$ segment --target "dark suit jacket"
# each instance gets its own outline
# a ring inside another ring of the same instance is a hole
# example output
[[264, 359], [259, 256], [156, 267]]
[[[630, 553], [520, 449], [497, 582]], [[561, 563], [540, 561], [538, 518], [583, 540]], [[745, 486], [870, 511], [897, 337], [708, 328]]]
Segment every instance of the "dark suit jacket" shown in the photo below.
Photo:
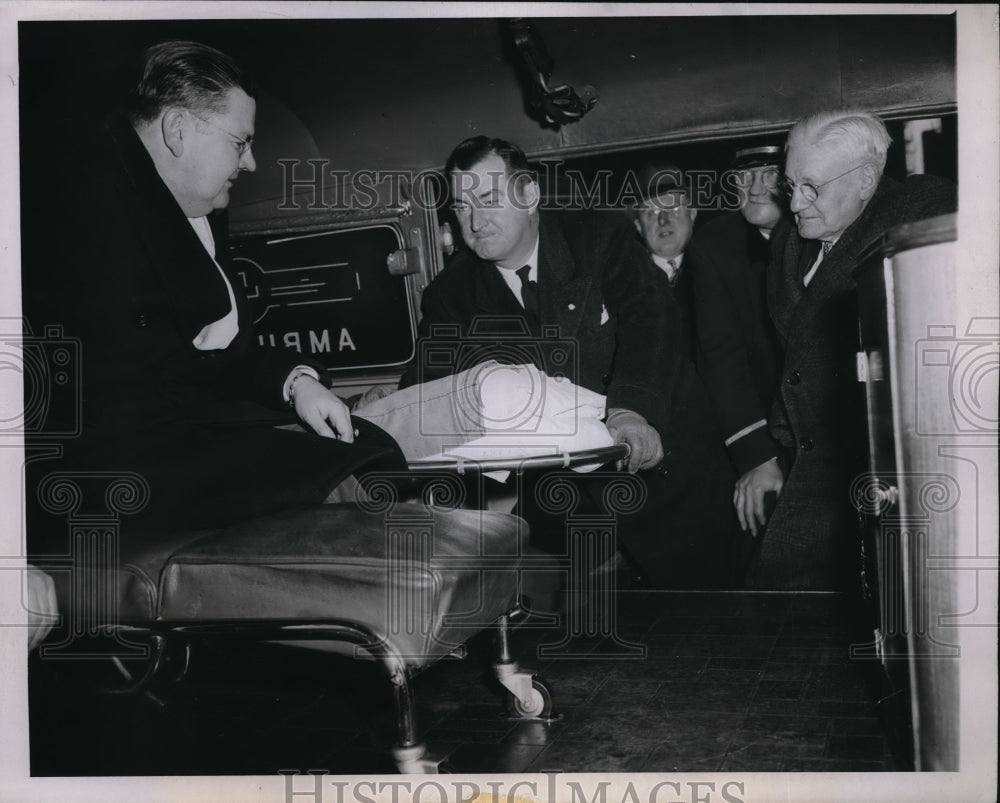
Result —
[[[776, 332], [768, 314], [765, 296], [765, 276], [770, 257], [770, 243], [738, 212], [728, 212], [714, 219], [697, 231], [688, 249], [688, 257], [691, 261], [698, 347], [697, 360], [699, 370], [719, 415], [726, 438], [768, 417], [776, 391], [780, 366], [780, 351]], [[739, 475], [776, 456], [777, 448], [765, 425], [729, 445], [728, 452]]]
[[[294, 505], [321, 503], [330, 490], [358, 467], [386, 452], [273, 428], [294, 421], [282, 400], [281, 387], [291, 368], [308, 360], [288, 350], [258, 350], [238, 278], [228, 273], [237, 300], [240, 333], [225, 350], [198, 351], [191, 342], [203, 327], [227, 314], [229, 302], [223, 279], [154, 167], [153, 162], [127, 120], [116, 116], [98, 125], [85, 142], [81, 159], [59, 187], [59, 203], [46, 207], [27, 201], [24, 211], [26, 231], [35, 235], [25, 255], [25, 275], [46, 280], [26, 282], [24, 307], [35, 332], [53, 323], [80, 341], [82, 373], [81, 406], [82, 435], [64, 441], [65, 459], [40, 463], [39, 470], [138, 471], [150, 485], [150, 503], [138, 515], [123, 522], [123, 531], [220, 526]], [[228, 268], [221, 230], [217, 240], [217, 262]]]
[[786, 481], [765, 536], [754, 582], [767, 587], [831, 587], [838, 582], [838, 570], [857, 564], [856, 516], [848, 498], [852, 479], [865, 470], [867, 449], [863, 389], [856, 377], [857, 328], [856, 286], [852, 273], [864, 248], [894, 226], [956, 211], [956, 189], [952, 183], [930, 176], [914, 176], [901, 183], [884, 176], [870, 202], [827, 254], [807, 289], [802, 286], [801, 277], [816, 256], [819, 246], [799, 238], [792, 225], [774, 233], [776, 262], [768, 276], [768, 304], [784, 350], [780, 390], [770, 418], [770, 431], [785, 451]]
[[667, 291], [674, 301], [679, 317], [679, 343], [681, 355], [693, 365], [697, 357], [695, 322], [694, 280], [693, 275], [696, 267], [689, 253], [685, 252], [680, 273], [671, 284], [665, 271], [649, 256], [655, 270], [667, 285]]
[[640, 413], [657, 429], [666, 426], [670, 399], [668, 395], [677, 371], [677, 316], [627, 222], [621, 216], [574, 212], [541, 214], [538, 277], [542, 331], [529, 331], [522, 307], [493, 264], [464, 251], [458, 254], [423, 292], [421, 329], [422, 350], [455, 344], [455, 359], [414, 365], [403, 378], [403, 386], [449, 374], [492, 358], [507, 363], [532, 362], [551, 375], [564, 374], [577, 384], [608, 396], [608, 407], [624, 407]]

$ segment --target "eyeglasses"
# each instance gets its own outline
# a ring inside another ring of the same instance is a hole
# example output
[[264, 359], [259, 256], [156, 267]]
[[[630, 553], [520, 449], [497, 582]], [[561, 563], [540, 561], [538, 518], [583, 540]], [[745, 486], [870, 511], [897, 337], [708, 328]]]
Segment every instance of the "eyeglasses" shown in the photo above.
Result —
[[761, 181], [763, 185], [766, 189], [773, 189], [778, 186], [780, 178], [780, 172], [778, 168], [774, 167], [768, 168], [744, 169], [734, 170], [734, 178], [740, 187], [749, 187], [753, 184], [755, 174], [760, 175]]
[[212, 122], [190, 111], [192, 116], [209, 126], [225, 134], [233, 139], [238, 153], [241, 158], [252, 148], [254, 139], [253, 135], [246, 138], [241, 138]]
[[818, 197], [820, 189], [829, 184], [863, 167], [868, 163], [864, 162], [826, 181], [819, 184], [804, 183], [800, 184], [796, 184], [790, 181], [786, 178], [782, 183], [782, 189], [789, 199], [793, 197], [796, 190], [800, 191], [804, 200], [810, 204], [816, 201]]
[[662, 217], [671, 219], [679, 216], [686, 212], [688, 208], [687, 203], [683, 200], [671, 203], [670, 205], [657, 201], [650, 203], [640, 208], [638, 213], [640, 217], [658, 220]]

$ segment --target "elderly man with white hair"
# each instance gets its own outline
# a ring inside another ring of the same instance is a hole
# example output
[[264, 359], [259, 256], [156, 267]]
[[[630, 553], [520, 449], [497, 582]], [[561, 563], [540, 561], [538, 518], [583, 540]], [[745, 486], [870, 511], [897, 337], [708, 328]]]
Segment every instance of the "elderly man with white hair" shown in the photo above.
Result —
[[901, 182], [883, 174], [890, 137], [883, 122], [873, 114], [855, 110], [822, 111], [796, 123], [787, 139], [784, 187], [796, 226], [784, 224], [775, 230], [767, 292], [769, 310], [784, 349], [780, 385], [768, 426], [782, 453], [744, 475], [737, 483], [735, 503], [744, 518], [764, 519], [763, 498], [767, 491], [779, 491], [777, 504], [769, 520], [751, 583], [766, 588], [832, 589], [841, 588], [858, 562], [857, 519], [849, 498], [850, 481], [866, 467], [867, 445], [863, 401], [856, 378], [857, 324], [855, 282], [851, 275], [865, 247], [894, 226], [952, 212], [958, 203], [954, 184], [931, 176], [912, 176]]

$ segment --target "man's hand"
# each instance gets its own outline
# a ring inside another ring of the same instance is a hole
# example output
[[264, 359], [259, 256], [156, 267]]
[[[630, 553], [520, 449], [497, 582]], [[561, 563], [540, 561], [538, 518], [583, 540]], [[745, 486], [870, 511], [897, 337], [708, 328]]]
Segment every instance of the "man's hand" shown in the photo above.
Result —
[[663, 448], [659, 434], [639, 413], [622, 408], [608, 409], [606, 424], [611, 435], [616, 443], [628, 443], [630, 450], [628, 469], [630, 473], [650, 468], [660, 463], [663, 458]]
[[735, 487], [733, 501], [743, 531], [749, 529], [755, 537], [758, 533], [758, 525], [762, 527], [767, 521], [764, 502], [765, 494], [772, 491], [780, 493], [783, 487], [784, 478], [775, 457], [747, 472], [737, 480]]
[[27, 605], [29, 630], [28, 637], [28, 648], [29, 652], [39, 645], [47, 636], [52, 629], [58, 618], [58, 609], [54, 582], [48, 574], [30, 565], [27, 570]]
[[349, 410], [346, 404], [314, 378], [306, 374], [302, 374], [295, 380], [292, 397], [295, 411], [301, 420], [308, 425], [320, 436], [342, 440], [346, 442], [354, 442], [354, 433]]

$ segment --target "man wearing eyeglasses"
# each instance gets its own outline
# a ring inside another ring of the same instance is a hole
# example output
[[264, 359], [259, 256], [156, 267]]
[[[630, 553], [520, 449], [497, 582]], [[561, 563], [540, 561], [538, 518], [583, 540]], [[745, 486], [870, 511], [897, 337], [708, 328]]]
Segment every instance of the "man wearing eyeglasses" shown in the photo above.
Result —
[[682, 342], [681, 349], [686, 358], [693, 361], [695, 357], [694, 306], [692, 286], [692, 271], [685, 262], [687, 250], [693, 234], [698, 211], [693, 204], [685, 175], [676, 165], [668, 163], [649, 164], [643, 166], [638, 172], [639, 187], [643, 195], [643, 205], [636, 210], [634, 225], [653, 262], [666, 280], [680, 313]]
[[[778, 397], [769, 420], [770, 431], [780, 445], [779, 466], [767, 464], [755, 472], [780, 470], [785, 480], [764, 536], [753, 582], [761, 587], [838, 589], [857, 575], [856, 518], [849, 499], [850, 481], [866, 467], [867, 442], [863, 403], [856, 383], [857, 317], [853, 271], [864, 248], [893, 226], [955, 211], [957, 203], [955, 187], [949, 182], [929, 176], [911, 176], [901, 183], [883, 174], [890, 138], [881, 119], [869, 113], [849, 110], [820, 112], [794, 125], [787, 140], [784, 187], [796, 225], [779, 225], [773, 236], [773, 261], [768, 275], [767, 302], [784, 350]], [[760, 500], [753, 487], [766, 487], [767, 479], [743, 477], [737, 487], [737, 507], [761, 520]]]
[[[355, 470], [395, 451], [395, 444], [373, 428], [356, 441], [357, 420], [352, 420], [345, 404], [318, 381], [317, 367], [290, 350], [257, 348], [247, 302], [230, 267], [215, 213], [228, 207], [231, 188], [243, 172], [254, 172], [255, 91], [251, 80], [229, 56], [195, 42], [167, 42], [150, 47], [126, 110], [95, 123], [80, 142], [81, 155], [71, 175], [62, 177], [57, 237], [30, 236], [24, 257], [27, 319], [38, 330], [49, 324], [62, 326], [67, 337], [79, 339], [82, 380], [81, 435], [66, 440], [63, 467], [138, 474], [149, 487], [149, 503], [123, 522], [123, 533], [221, 526], [299, 505], [318, 504]], [[23, 217], [28, 227], [51, 227], [51, 199], [25, 200]], [[277, 428], [299, 420], [306, 431]]]
[[678, 495], [670, 505], [671, 533], [679, 557], [713, 566], [721, 574], [727, 572], [735, 585], [741, 581], [744, 567], [736, 548], [741, 538], [730, 500], [735, 477], [725, 452], [722, 425], [707, 387], [695, 365], [700, 362], [696, 330], [701, 311], [694, 294], [702, 268], [701, 255], [691, 246], [698, 210], [694, 203], [687, 175], [673, 163], [646, 163], [636, 174], [644, 202], [635, 212], [634, 225], [667, 292], [673, 298], [680, 327], [678, 384], [681, 388], [682, 425], [671, 427], [669, 453], [664, 460], [666, 476], [679, 486], [681, 477], [694, 478], [699, 492]]

